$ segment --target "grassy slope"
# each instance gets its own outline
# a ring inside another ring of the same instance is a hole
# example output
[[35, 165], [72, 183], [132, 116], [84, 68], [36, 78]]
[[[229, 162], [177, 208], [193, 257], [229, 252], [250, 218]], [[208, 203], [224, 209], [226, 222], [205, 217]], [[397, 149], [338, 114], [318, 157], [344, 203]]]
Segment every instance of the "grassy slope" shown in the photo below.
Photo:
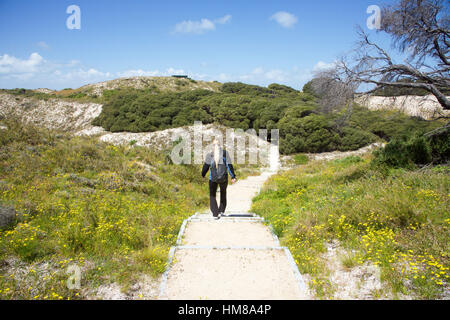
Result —
[[56, 98], [67, 99], [73, 99], [79, 101], [92, 101], [101, 103], [101, 93], [105, 90], [110, 90], [130, 88], [143, 89], [151, 90], [155, 93], [188, 91], [198, 89], [205, 89], [218, 92], [222, 84], [218, 82], [212, 82], [198, 81], [190, 79], [179, 79], [172, 77], [131, 77], [129, 78], [121, 78], [107, 81], [105, 85], [93, 84], [89, 84], [76, 89], [68, 88], [62, 90], [52, 91], [49, 93], [39, 92], [34, 90], [18, 89], [0, 89], [1, 92], [42, 99]]
[[[23, 214], [16, 226], [0, 232], [0, 299], [61, 298], [82, 298], [86, 291], [67, 290], [67, 266], [74, 263], [82, 267], [83, 277], [82, 288], [94, 288], [98, 285], [118, 281], [126, 288], [142, 274], [158, 274], [164, 271], [168, 250], [174, 243], [182, 220], [207, 204], [207, 186], [201, 178], [199, 166], [178, 166], [169, 164], [165, 153], [155, 153], [143, 148], [127, 146], [117, 147], [97, 141], [93, 138], [72, 137], [8, 122], [8, 130], [2, 130], [0, 137], [0, 204], [11, 206]], [[21, 268], [12, 268], [18, 260]], [[41, 271], [44, 262], [48, 267]], [[24, 270], [32, 271], [23, 274]]]
[[449, 226], [450, 222], [449, 205], [450, 183], [448, 167], [438, 167], [421, 171], [392, 170], [388, 171], [374, 168], [370, 162], [370, 155], [365, 158], [354, 157], [328, 162], [312, 162], [275, 176], [268, 181], [260, 195], [254, 199], [253, 210], [268, 219], [281, 239], [282, 243], [290, 248], [301, 272], [311, 275], [313, 279], [310, 284], [318, 297], [332, 297], [333, 287], [327, 279], [328, 272], [326, 264], [321, 257], [326, 250], [325, 243], [336, 239], [350, 253], [342, 259], [343, 266], [350, 267], [371, 263], [378, 265], [381, 270], [381, 279], [385, 285], [386, 292], [396, 295], [400, 293], [409, 294], [417, 298], [436, 298], [440, 296], [450, 277], [449, 266]]

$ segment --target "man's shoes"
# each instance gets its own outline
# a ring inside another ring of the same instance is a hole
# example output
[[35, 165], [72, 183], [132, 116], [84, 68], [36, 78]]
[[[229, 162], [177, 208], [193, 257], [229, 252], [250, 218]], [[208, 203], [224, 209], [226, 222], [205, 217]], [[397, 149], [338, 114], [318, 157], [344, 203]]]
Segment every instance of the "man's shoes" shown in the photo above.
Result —
[[214, 220], [219, 220], [221, 216], [220, 213], [216, 216], [213, 216]]

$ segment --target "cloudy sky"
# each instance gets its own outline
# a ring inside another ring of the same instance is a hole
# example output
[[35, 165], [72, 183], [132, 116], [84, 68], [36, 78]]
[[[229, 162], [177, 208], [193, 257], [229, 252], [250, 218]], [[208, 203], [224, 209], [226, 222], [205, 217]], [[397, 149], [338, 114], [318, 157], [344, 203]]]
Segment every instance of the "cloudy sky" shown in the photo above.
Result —
[[[78, 0], [44, 0], [36, 1], [14, 0], [0, 0], [0, 88], [30, 88], [47, 87], [52, 89], [73, 88], [89, 83], [129, 76], [143, 75], [150, 76], [164, 76], [174, 74], [187, 74], [196, 80], [238, 81], [265, 86], [275, 82], [301, 89], [315, 70], [329, 66], [337, 57], [350, 51], [356, 40], [355, 26], [360, 25], [372, 36], [388, 46], [387, 39], [366, 27], [366, 22], [371, 14], [366, 12], [370, 5], [382, 5], [391, 1], [355, 0], [322, 0], [310, 1], [302, 0], [280, 1], [250, 0], [205, 1], [101, 0], [90, 1]], [[79, 17], [73, 9], [72, 4], [80, 9]]]

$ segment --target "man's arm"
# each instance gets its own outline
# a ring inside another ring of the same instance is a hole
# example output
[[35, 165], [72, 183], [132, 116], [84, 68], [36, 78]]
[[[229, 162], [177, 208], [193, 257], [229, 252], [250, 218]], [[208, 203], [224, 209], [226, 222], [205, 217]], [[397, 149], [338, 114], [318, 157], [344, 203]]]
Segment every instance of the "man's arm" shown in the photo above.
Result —
[[202, 170], [202, 177], [205, 177], [206, 174], [210, 168], [211, 159], [209, 154], [208, 154], [205, 159], [205, 160]]
[[236, 176], [230, 155], [229, 154], [227, 150], [226, 155], [226, 162], [228, 171], [230, 174], [232, 179], [236, 179]]
[[204, 163], [202, 170], [202, 177], [206, 177], [205, 176], [208, 171], [210, 167], [210, 165], [206, 163]]

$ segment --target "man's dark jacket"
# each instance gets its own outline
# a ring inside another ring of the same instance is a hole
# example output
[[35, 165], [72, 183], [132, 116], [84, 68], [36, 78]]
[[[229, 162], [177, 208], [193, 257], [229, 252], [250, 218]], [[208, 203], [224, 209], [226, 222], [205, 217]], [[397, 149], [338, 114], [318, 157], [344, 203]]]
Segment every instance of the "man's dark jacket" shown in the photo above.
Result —
[[220, 152], [221, 156], [219, 159], [219, 163], [216, 169], [216, 166], [213, 152], [207, 154], [205, 160], [202, 171], [202, 175], [204, 178], [209, 169], [210, 171], [209, 176], [209, 180], [216, 182], [225, 182], [228, 178], [228, 172], [230, 173], [232, 180], [236, 177], [232, 163], [229, 153], [225, 150], [221, 149]]

